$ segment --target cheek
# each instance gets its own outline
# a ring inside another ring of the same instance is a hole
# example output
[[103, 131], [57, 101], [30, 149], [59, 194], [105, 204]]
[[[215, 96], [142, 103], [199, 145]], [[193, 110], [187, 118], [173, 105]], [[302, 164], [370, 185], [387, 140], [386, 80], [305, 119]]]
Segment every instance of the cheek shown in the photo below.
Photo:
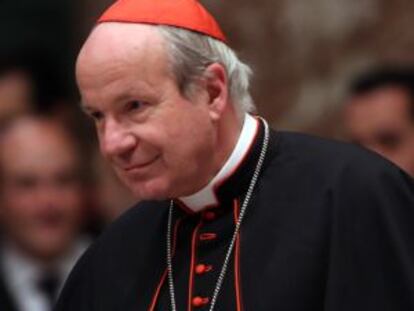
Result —
[[64, 206], [68, 208], [74, 209], [82, 204], [82, 194], [81, 190], [77, 189], [67, 189], [61, 191], [56, 200], [56, 205], [60, 205]]
[[20, 218], [18, 219], [30, 218], [34, 212], [33, 205], [34, 198], [32, 194], [25, 191], [21, 191], [10, 189], [3, 192], [4, 214], [14, 219]]
[[176, 174], [188, 176], [196, 173], [201, 170], [202, 165], [206, 167], [209, 160], [213, 154], [213, 148], [215, 140], [214, 134], [210, 126], [204, 121], [201, 122], [190, 122], [186, 127], [182, 127], [168, 139], [169, 145], [165, 150], [164, 156], [165, 164], [169, 169], [174, 169]]
[[[80, 215], [82, 207], [84, 200], [84, 195], [79, 184], [69, 185], [58, 187], [56, 188], [54, 194], [50, 196], [46, 202], [42, 201], [38, 201], [38, 205], [42, 213], [59, 213], [63, 218], [68, 219], [69, 222], [76, 218]], [[50, 210], [47, 206], [54, 206]], [[84, 190], [85, 192], [88, 190]]]
[[30, 207], [30, 202], [25, 200], [19, 199], [10, 200], [6, 201], [3, 207], [2, 216], [3, 223], [7, 226], [12, 230], [20, 228], [29, 228], [33, 218], [35, 217], [35, 210]]

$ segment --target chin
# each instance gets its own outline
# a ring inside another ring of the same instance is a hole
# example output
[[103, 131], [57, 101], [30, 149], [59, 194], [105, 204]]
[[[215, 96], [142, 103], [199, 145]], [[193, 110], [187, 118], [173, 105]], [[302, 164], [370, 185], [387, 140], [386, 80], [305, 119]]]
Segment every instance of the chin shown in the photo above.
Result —
[[171, 188], [168, 183], [158, 180], [150, 180], [152, 181], [145, 182], [138, 185], [128, 185], [132, 192], [135, 197], [139, 200], [164, 200], [172, 197], [172, 193]]
[[30, 254], [42, 260], [53, 260], [57, 258], [63, 254], [67, 249], [67, 245], [66, 241], [56, 242], [58, 241], [46, 241], [48, 242], [42, 241], [38, 243], [34, 243], [37, 245], [33, 245], [28, 249]]

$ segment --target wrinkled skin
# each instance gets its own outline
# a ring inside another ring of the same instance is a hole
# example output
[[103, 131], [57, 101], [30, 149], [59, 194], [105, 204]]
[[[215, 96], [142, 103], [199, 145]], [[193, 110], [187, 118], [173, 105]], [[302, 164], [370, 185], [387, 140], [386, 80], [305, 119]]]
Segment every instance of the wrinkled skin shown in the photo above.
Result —
[[228, 98], [226, 72], [220, 64], [212, 64], [206, 68], [209, 78], [200, 80], [196, 94], [188, 98], [181, 93], [171, 72], [163, 38], [154, 26], [106, 23], [95, 28], [79, 55], [77, 65], [77, 78], [82, 97], [83, 108], [95, 121], [101, 151], [111, 164], [120, 178], [139, 199], [162, 199], [192, 194], [202, 188], [218, 171], [230, 153], [236, 141], [241, 125]]

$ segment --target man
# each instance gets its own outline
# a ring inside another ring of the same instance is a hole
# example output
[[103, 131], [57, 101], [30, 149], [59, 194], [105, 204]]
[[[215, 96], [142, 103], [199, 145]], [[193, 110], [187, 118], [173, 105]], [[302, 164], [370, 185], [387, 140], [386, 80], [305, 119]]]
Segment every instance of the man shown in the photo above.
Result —
[[2, 229], [2, 241], [0, 249], [0, 310], [15, 311], [49, 311], [57, 293], [75, 262], [86, 247], [86, 241], [79, 238], [79, 232], [81, 216], [81, 184], [79, 176], [79, 160], [73, 140], [61, 125], [46, 117], [30, 116], [21, 116], [11, 121], [1, 133], [0, 164], [0, 225]]
[[406, 175], [388, 162], [358, 148], [299, 135], [271, 131], [264, 120], [250, 115], [253, 106], [248, 90], [250, 71], [225, 43], [225, 39], [215, 21], [197, 1], [146, 0], [124, 0], [116, 3], [106, 11], [82, 48], [77, 63], [77, 76], [85, 111], [95, 120], [101, 149], [120, 177], [139, 198], [146, 201], [131, 209], [112, 225], [79, 262], [70, 277], [57, 305], [56, 311], [163, 310], [301, 310], [411, 310], [414, 306], [413, 242], [414, 200], [414, 185]]
[[352, 85], [350, 97], [345, 108], [344, 121], [351, 140], [378, 153], [398, 165], [412, 176], [414, 176], [414, 70], [399, 68], [393, 69], [381, 69], [370, 72], [358, 78]]

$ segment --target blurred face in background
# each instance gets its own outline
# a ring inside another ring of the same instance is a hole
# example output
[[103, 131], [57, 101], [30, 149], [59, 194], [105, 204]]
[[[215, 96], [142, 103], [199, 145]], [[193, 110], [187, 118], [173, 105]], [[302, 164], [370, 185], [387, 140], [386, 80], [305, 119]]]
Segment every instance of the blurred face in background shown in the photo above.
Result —
[[14, 122], [4, 133], [1, 139], [0, 161], [1, 187], [0, 217], [6, 239], [25, 253], [30, 256], [45, 260], [51, 259], [62, 254], [72, 243], [79, 227], [79, 221], [81, 201], [80, 182], [78, 176], [78, 159], [73, 145], [61, 127], [50, 121], [25, 118]]
[[345, 117], [345, 125], [348, 131], [349, 136], [352, 141], [359, 144], [380, 154], [390, 160], [413, 176], [414, 176], [414, 121], [410, 109], [412, 109], [409, 94], [399, 87], [390, 86], [374, 90], [366, 94], [354, 96], [346, 106]]

